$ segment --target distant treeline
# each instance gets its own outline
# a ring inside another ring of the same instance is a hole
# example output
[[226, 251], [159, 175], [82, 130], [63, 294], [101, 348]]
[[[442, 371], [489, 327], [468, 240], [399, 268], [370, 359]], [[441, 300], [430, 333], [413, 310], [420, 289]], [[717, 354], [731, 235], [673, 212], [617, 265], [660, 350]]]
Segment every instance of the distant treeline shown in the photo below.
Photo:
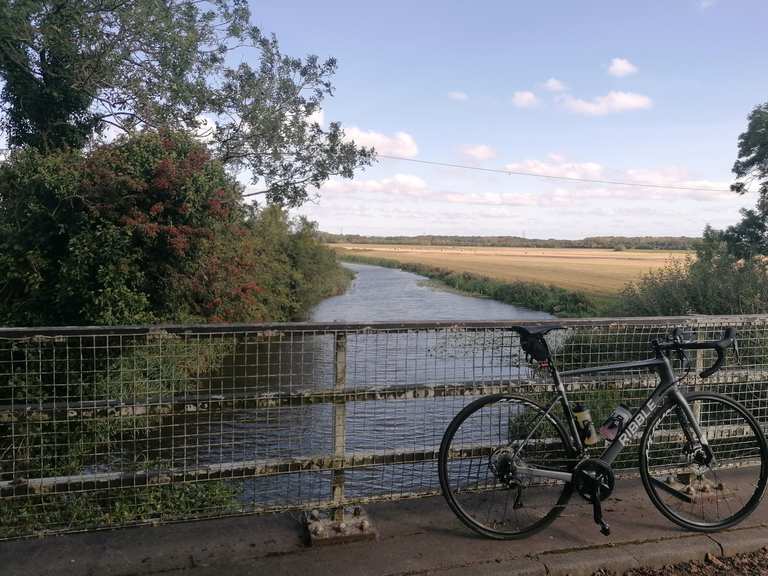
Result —
[[380, 244], [407, 244], [411, 245], [502, 247], [548, 248], [581, 248], [622, 250], [626, 249], [665, 250], [695, 250], [701, 243], [701, 238], [687, 237], [638, 237], [604, 236], [589, 237], [578, 240], [546, 239], [531, 239], [514, 236], [450, 236], [430, 235], [408, 236], [366, 236], [350, 234], [341, 234], [321, 233], [323, 241], [331, 243]]

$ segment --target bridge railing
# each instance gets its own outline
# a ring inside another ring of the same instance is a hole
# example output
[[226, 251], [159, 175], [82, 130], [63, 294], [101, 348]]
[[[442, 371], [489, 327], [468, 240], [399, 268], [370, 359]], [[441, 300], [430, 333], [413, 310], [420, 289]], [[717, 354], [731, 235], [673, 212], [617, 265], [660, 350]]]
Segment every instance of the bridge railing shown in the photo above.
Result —
[[[473, 398], [496, 392], [514, 392], [543, 400], [553, 392], [547, 375], [526, 362], [513, 327], [527, 322], [505, 322], [233, 325], [16, 329], [0, 329], [0, 538], [260, 512], [329, 508], [339, 513], [347, 506], [375, 501], [420, 497], [438, 493], [436, 462], [441, 435], [452, 417]], [[649, 341], [681, 326], [698, 339], [716, 339], [726, 325], [738, 327], [742, 364], [729, 357], [726, 369], [706, 381], [693, 374], [682, 384], [693, 389], [712, 389], [728, 393], [748, 406], [764, 426], [768, 425], [768, 316], [645, 318], [558, 321], [568, 328], [547, 336], [561, 370], [649, 357]], [[653, 373], [633, 371], [567, 380], [570, 400], [587, 402], [597, 422], [621, 402], [636, 408], [656, 384]], [[631, 470], [637, 451], [629, 448], [618, 465]], [[700, 367], [710, 363], [709, 351], [698, 351], [695, 361]]]

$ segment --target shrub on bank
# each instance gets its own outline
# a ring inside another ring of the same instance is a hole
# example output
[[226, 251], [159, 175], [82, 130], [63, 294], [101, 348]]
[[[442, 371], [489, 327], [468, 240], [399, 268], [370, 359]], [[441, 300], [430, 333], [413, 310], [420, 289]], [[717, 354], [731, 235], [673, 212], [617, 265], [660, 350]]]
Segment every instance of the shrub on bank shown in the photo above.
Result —
[[319, 299], [338, 290], [345, 280], [332, 253], [319, 242], [315, 228], [304, 220], [293, 221], [276, 205], [258, 211], [242, 202], [240, 186], [195, 138], [181, 134], [147, 132], [87, 151], [62, 150], [44, 154], [32, 149], [17, 150], [0, 167], [0, 325], [113, 325], [161, 322], [286, 320], [299, 318]]
[[620, 295], [614, 313], [618, 315], [637, 316], [669, 316], [689, 314], [759, 314], [768, 311], [768, 264], [763, 257], [741, 258], [731, 253], [719, 233], [708, 228], [704, 235], [704, 243], [697, 249], [696, 258], [672, 261], [661, 269], [648, 273], [638, 281], [627, 285]]

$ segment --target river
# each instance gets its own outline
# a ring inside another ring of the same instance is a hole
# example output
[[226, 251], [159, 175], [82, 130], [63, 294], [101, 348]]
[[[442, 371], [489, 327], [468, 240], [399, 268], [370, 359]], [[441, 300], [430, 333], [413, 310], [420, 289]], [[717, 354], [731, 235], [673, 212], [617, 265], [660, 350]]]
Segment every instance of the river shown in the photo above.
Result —
[[[443, 329], [409, 332], [385, 331], [350, 333], [347, 340], [347, 388], [364, 388], [393, 386], [420, 387], [469, 382], [514, 380], [520, 373], [517, 343], [510, 331], [468, 333]], [[311, 312], [311, 321], [328, 322], [507, 320], [552, 318], [548, 314], [431, 287], [427, 278], [401, 270], [358, 264], [343, 264], [357, 274], [346, 293], [323, 301]], [[346, 403], [346, 454], [429, 450], [437, 448], [447, 423], [472, 397], [454, 397], [401, 400], [360, 401]], [[333, 453], [333, 404], [317, 404], [237, 413], [233, 429], [225, 425], [221, 433], [232, 440], [233, 453], [219, 455], [224, 459], [283, 458]], [[270, 376], [259, 388], [264, 392], [328, 389], [334, 386], [334, 335], [320, 334], [297, 339], [292, 338], [271, 345]], [[400, 464], [347, 470], [345, 492], [347, 496], [390, 495], [434, 490], [438, 486], [435, 462], [407, 463]], [[307, 471], [298, 474], [261, 478], [247, 483], [245, 499], [256, 505], [295, 505], [330, 497], [331, 476], [329, 471]]]
[[327, 299], [314, 308], [311, 314], [311, 320], [324, 322], [341, 321], [352, 322], [430, 320], [438, 321], [528, 319], [540, 319], [553, 318], [549, 314], [518, 307], [488, 299], [468, 296], [432, 287], [426, 277], [401, 270], [353, 263], [343, 263], [345, 267], [357, 274], [349, 289], [344, 294]]

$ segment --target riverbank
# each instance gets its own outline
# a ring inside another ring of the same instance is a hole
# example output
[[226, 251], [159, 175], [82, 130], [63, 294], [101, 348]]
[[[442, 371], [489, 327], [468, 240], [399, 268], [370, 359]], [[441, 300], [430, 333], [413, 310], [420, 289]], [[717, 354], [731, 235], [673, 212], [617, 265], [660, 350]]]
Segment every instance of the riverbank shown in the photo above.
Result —
[[[114, 345], [103, 355], [94, 352], [84, 339], [57, 340], [49, 345], [9, 339], [0, 347], [0, 365], [6, 368], [0, 376], [0, 404], [12, 404], [25, 397], [54, 404], [67, 397], [86, 402], [134, 403], [140, 398], [221, 393], [221, 388], [212, 389], [208, 378], [246, 363], [245, 356], [235, 362], [237, 344], [232, 337], [194, 339], [174, 337], [158, 330], [131, 340], [131, 345]], [[90, 470], [153, 470], [159, 461], [174, 460], [173, 439], [165, 432], [170, 424], [160, 416], [121, 417], [115, 425], [112, 413], [93, 418], [71, 419], [64, 428], [52, 417], [20, 425], [14, 418], [0, 419], [0, 482], [31, 476], [56, 477], [80, 474]], [[243, 483], [216, 481], [194, 483], [153, 485], [142, 491], [120, 490], [106, 498], [97, 493], [38, 493], [22, 498], [10, 498], [0, 504], [0, 539], [77, 526], [110, 526], [140, 522], [150, 517], [183, 518], [207, 508], [228, 512], [242, 506]], [[289, 227], [261, 234], [261, 238], [276, 238], [282, 242], [263, 251], [275, 258], [259, 279], [270, 291], [253, 288], [243, 299], [264, 311], [264, 320], [287, 321], [307, 318], [318, 302], [345, 292], [355, 274], [339, 263], [332, 251], [316, 240], [311, 229], [292, 232]], [[255, 363], [250, 374], [255, 381], [269, 373], [270, 367]], [[151, 450], [143, 443], [153, 438]], [[15, 374], [26, 374], [21, 380]]]
[[327, 299], [343, 295], [349, 288], [355, 278], [356, 273], [341, 265], [340, 260], [336, 260], [333, 266], [327, 268], [317, 279], [322, 283], [302, 302], [301, 313], [292, 320], [299, 321], [307, 320], [311, 319], [313, 309], [322, 302]]
[[615, 299], [609, 296], [589, 295], [583, 292], [570, 290], [551, 285], [519, 281], [515, 282], [501, 281], [485, 276], [464, 272], [456, 272], [434, 266], [362, 255], [342, 253], [338, 255], [340, 260], [403, 270], [424, 276], [443, 285], [449, 289], [465, 295], [488, 298], [512, 305], [545, 312], [560, 317], [587, 317], [604, 315]]

